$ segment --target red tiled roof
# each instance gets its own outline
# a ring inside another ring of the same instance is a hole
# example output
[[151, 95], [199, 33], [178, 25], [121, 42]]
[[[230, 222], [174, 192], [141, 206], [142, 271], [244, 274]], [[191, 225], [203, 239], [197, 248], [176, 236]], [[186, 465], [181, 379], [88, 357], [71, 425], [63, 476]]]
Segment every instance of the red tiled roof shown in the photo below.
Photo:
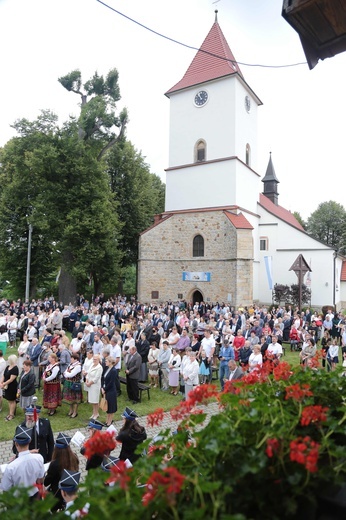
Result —
[[236, 214], [226, 211], [224, 211], [224, 213], [236, 229], [253, 229], [253, 227], [242, 213]]
[[225, 76], [238, 73], [242, 76], [240, 69], [217, 21], [213, 25], [211, 29], [183, 77], [179, 82], [166, 92], [166, 95], [176, 91]]
[[297, 220], [292, 213], [281, 206], [274, 204], [269, 198], [262, 194], [260, 194], [259, 204], [270, 213], [274, 215], [280, 219], [288, 223], [298, 229], [305, 232], [304, 228], [301, 225]]
[[341, 274], [340, 280], [342, 281], [346, 281], [346, 261], [343, 261], [342, 265]]

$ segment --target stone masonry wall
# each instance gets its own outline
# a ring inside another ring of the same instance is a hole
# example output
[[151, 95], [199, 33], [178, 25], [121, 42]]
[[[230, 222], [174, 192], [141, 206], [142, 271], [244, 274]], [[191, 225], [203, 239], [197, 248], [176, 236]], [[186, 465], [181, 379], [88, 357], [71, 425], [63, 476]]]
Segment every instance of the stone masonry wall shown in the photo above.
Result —
[[[175, 214], [140, 236], [138, 271], [138, 294], [139, 300], [144, 302], [153, 301], [151, 295], [152, 291], [159, 291], [158, 301], [164, 301], [170, 299], [177, 299], [180, 293], [184, 299], [191, 299], [194, 291], [198, 290], [202, 293], [204, 300], [217, 301], [227, 301], [230, 294], [232, 305], [248, 305], [252, 303], [252, 274], [253, 246], [252, 231], [247, 229], [236, 230], [221, 210], [212, 212], [197, 212], [181, 214]], [[188, 282], [182, 280], [182, 271], [203, 271], [211, 273], [211, 282]], [[202, 235], [204, 239], [204, 257], [192, 257], [193, 238], [198, 234]]]

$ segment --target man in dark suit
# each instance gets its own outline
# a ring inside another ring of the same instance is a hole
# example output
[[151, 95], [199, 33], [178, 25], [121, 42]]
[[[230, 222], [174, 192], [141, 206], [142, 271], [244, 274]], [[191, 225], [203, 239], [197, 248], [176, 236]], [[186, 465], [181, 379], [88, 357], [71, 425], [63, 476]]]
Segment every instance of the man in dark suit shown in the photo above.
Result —
[[[34, 453], [38, 453], [42, 455], [45, 464], [46, 463], [51, 461], [54, 448], [54, 437], [50, 422], [47, 418], [39, 418], [40, 408], [37, 406], [37, 420], [35, 423], [34, 414], [34, 407], [27, 407], [25, 413], [25, 421], [22, 422], [20, 426], [27, 428], [32, 428], [31, 435], [31, 440], [29, 446], [29, 450]], [[12, 452], [17, 455], [15, 444], [14, 443]]]
[[172, 321], [168, 315], [165, 321], [164, 320], [163, 327], [164, 331], [169, 333], [172, 328], [173, 328], [174, 324], [173, 319]]
[[126, 371], [125, 369], [126, 376], [127, 390], [128, 398], [134, 403], [139, 403], [139, 390], [138, 385], [142, 360], [141, 356], [139, 355], [135, 346], [131, 346], [129, 349], [129, 355], [126, 364]]
[[42, 351], [42, 347], [37, 338], [35, 337], [34, 337], [31, 342], [32, 348], [30, 359], [32, 361], [33, 365], [33, 371], [35, 375], [35, 387], [38, 388], [39, 386], [39, 376], [40, 378], [39, 369], [39, 358]]
[[244, 374], [242, 369], [236, 364], [235, 360], [229, 360], [228, 364], [229, 370], [229, 381], [241, 380]]

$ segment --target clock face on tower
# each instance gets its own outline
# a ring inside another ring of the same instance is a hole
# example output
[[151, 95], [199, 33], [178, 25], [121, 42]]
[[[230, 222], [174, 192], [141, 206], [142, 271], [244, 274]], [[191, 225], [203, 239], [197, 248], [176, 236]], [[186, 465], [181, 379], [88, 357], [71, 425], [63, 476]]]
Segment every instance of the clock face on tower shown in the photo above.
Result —
[[205, 90], [201, 90], [195, 95], [194, 100], [194, 104], [198, 107], [200, 107], [206, 104], [208, 100], [208, 94]]

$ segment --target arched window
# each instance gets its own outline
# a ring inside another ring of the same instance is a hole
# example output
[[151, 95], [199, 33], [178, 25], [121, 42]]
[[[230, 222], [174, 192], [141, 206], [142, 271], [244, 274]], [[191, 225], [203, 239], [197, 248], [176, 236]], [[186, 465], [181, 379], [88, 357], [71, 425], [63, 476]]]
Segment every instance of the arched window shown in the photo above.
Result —
[[204, 140], [200, 140], [196, 143], [195, 148], [195, 152], [194, 156], [195, 158], [195, 162], [202, 162], [206, 160], [206, 144]]
[[251, 149], [249, 144], [246, 144], [246, 165], [251, 166]]
[[200, 235], [196, 235], [193, 240], [193, 257], [203, 257], [204, 255], [204, 238]]

